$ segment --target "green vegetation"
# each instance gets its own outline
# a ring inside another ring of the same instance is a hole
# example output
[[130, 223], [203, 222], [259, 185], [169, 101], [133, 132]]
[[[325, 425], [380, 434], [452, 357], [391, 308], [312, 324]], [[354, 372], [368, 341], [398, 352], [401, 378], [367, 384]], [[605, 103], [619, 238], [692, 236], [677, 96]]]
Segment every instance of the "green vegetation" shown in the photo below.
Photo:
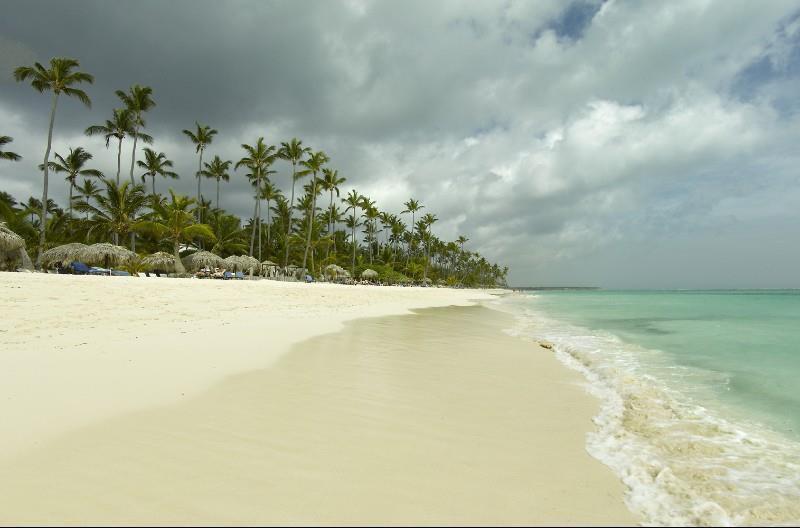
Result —
[[[138, 142], [150, 144], [154, 138], [144, 133], [144, 114], [155, 105], [152, 88], [138, 85], [117, 93], [125, 108], [114, 109], [110, 121], [86, 128], [86, 135], [104, 135], [107, 147], [116, 138], [117, 164], [115, 181], [88, 167], [93, 155], [81, 147], [71, 148], [68, 156], [55, 155], [56, 161], [49, 161], [57, 98], [62, 93], [89, 104], [89, 96], [73, 85], [94, 82], [91, 75], [75, 71], [80, 64], [74, 59], [53, 58], [48, 69], [40, 64], [15, 69], [17, 81], [29, 80], [35, 90], [53, 92], [50, 126], [42, 169], [44, 176], [42, 200], [31, 197], [24, 203], [0, 191], [0, 222], [23, 238], [29, 248], [37, 246], [36, 259], [48, 248], [68, 243], [129, 242], [131, 250], [143, 255], [164, 251], [176, 256], [202, 248], [222, 257], [243, 253], [284, 266], [297, 265], [320, 279], [326, 266], [336, 265], [358, 278], [367, 268], [376, 272], [378, 281], [393, 283], [434, 283], [452, 286], [491, 286], [504, 284], [507, 270], [464, 248], [468, 240], [464, 235], [451, 242], [440, 240], [431, 229], [439, 219], [418, 200], [410, 198], [400, 214], [381, 210], [373, 200], [354, 189], [342, 194], [345, 179], [331, 165], [326, 153], [313, 150], [297, 138], [271, 146], [261, 136], [252, 144], [242, 144], [242, 157], [234, 164], [217, 156], [203, 164], [203, 155], [219, 131], [197, 122], [195, 130], [183, 130], [198, 154], [196, 199], [178, 195], [170, 189], [166, 197], [156, 192], [155, 177], [179, 178], [167, 154], [144, 148], [144, 159], [136, 160]], [[228, 182], [236, 171], [241, 171], [253, 187], [253, 216], [244, 221], [220, 208], [220, 182]], [[69, 202], [66, 212], [48, 197], [49, 169], [65, 174], [69, 190]], [[132, 139], [130, 181], [119, 182], [124, 140]], [[216, 200], [214, 204], [202, 195], [201, 178], [216, 180]], [[274, 181], [276, 162], [283, 162], [289, 176], [285, 182]], [[18, 155], [0, 150], [0, 159], [18, 161]], [[142, 185], [135, 182], [134, 170], [139, 166]], [[12, 141], [10, 137], [0, 136], [0, 148]], [[288, 200], [280, 188], [280, 183], [291, 189]], [[150, 193], [146, 188], [147, 178], [151, 179]]]

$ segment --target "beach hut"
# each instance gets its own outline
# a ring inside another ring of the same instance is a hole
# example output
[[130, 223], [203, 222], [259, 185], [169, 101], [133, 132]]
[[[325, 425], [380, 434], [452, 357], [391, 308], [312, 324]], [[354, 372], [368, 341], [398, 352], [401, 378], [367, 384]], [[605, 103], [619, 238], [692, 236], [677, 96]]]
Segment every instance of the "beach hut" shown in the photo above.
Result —
[[370, 269], [366, 269], [361, 273], [361, 277], [362, 279], [371, 280], [377, 279], [378, 275], [378, 272], [374, 270]]
[[142, 258], [142, 263], [147, 269], [154, 270], [163, 270], [167, 272], [173, 272], [177, 271], [177, 265], [178, 259], [172, 254], [165, 252], [157, 252]]
[[79, 255], [89, 247], [85, 244], [81, 243], [70, 243], [54, 247], [43, 252], [40, 260], [42, 267], [48, 267], [55, 263], [60, 262], [67, 266], [74, 261], [79, 260]]
[[284, 270], [284, 277], [290, 277], [296, 279], [302, 276], [301, 271], [305, 271], [298, 266], [294, 264], [290, 264]]
[[13, 269], [18, 262], [24, 268], [31, 271], [33, 270], [33, 266], [25, 249], [25, 243], [24, 239], [13, 231], [4, 223], [0, 223], [0, 269], [3, 268]]
[[136, 253], [124, 247], [108, 243], [97, 243], [86, 247], [78, 252], [73, 259], [78, 260], [87, 264], [98, 265], [102, 264], [104, 268], [108, 268], [112, 266], [120, 266], [128, 263], [138, 257]]
[[195, 271], [207, 267], [212, 269], [218, 267], [223, 268], [227, 266], [226, 261], [216, 254], [206, 251], [198, 251], [181, 259], [183, 264], [188, 271]]
[[276, 277], [278, 274], [279, 265], [269, 260], [266, 260], [261, 263], [261, 274], [266, 277]]

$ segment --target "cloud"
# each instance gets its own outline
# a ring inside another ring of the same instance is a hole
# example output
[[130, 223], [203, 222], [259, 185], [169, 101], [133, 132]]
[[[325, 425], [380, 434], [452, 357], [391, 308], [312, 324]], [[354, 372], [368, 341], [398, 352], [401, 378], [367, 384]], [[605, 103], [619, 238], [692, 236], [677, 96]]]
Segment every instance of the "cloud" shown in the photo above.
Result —
[[[180, 132], [198, 120], [221, 130], [209, 152], [231, 160], [242, 156], [239, 146], [263, 136], [272, 144], [297, 136], [315, 148], [325, 150], [347, 183], [374, 198], [382, 208], [397, 212], [411, 195], [442, 219], [434, 228], [445, 239], [467, 234], [470, 247], [510, 266], [513, 283], [598, 282], [603, 285], [652, 284], [680, 287], [690, 276], [664, 273], [674, 262], [653, 263], [653, 246], [664, 247], [689, 237], [683, 248], [702, 247], [704, 240], [735, 244], [735, 231], [785, 229], [794, 213], [786, 200], [797, 186], [797, 93], [800, 58], [798, 12], [792, 1], [763, 3], [715, 0], [644, 3], [619, 1], [537, 2], [327, 2], [120, 2], [78, 1], [65, 4], [29, 0], [8, 3], [12, 16], [0, 20], [0, 49], [15, 49], [13, 60], [44, 60], [54, 55], [76, 56], [97, 78], [91, 111], [69, 100], [60, 105], [56, 128], [56, 151], [81, 144], [90, 149], [103, 171], [115, 171], [115, 154], [100, 141], [82, 136], [85, 126], [105, 120], [117, 102], [112, 91], [137, 82], [153, 86], [158, 105], [147, 119], [157, 147], [177, 162], [179, 192], [193, 193], [196, 155]], [[12, 135], [25, 162], [0, 166], [0, 188], [21, 197], [40, 192], [31, 164], [42, 155], [47, 110], [44, 97], [21, 85], [4, 84], [0, 99], [0, 132]], [[244, 216], [251, 214], [250, 190], [241, 174], [223, 187], [223, 205]], [[746, 263], [731, 264], [729, 248], [718, 249], [718, 263], [737, 268], [728, 275], [743, 283], [754, 280]], [[799, 285], [790, 265], [775, 267], [787, 285]], [[289, 167], [280, 163], [275, 182], [287, 189]], [[624, 266], [610, 266], [618, 254], [627, 254]], [[61, 21], [41, 32], [42, 21]], [[783, 204], [775, 213], [768, 204]]]

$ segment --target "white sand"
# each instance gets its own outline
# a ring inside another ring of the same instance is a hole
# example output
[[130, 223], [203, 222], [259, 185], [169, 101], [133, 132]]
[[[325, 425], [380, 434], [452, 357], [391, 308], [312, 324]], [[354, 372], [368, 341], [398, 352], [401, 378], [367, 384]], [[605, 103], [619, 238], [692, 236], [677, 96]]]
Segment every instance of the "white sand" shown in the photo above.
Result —
[[585, 452], [585, 437], [598, 404], [582, 390], [578, 375], [560, 365], [550, 352], [499, 331], [510, 324], [510, 316], [481, 307], [426, 311], [418, 315], [342, 322], [362, 317], [408, 313], [411, 308], [472, 304], [471, 299], [490, 298], [489, 292], [439, 289], [358, 287], [280, 283], [52, 276], [0, 273], [0, 524], [358, 524], [604, 524], [634, 524], [622, 501], [622, 485], [609, 470]]
[[338, 330], [345, 321], [361, 317], [403, 314], [414, 308], [470, 304], [470, 300], [490, 297], [486, 291], [419, 288], [348, 286], [260, 281], [239, 281], [79, 276], [13, 273], [0, 273], [0, 456], [40, 443], [55, 434], [113, 415], [194, 396], [229, 375], [268, 366], [293, 345], [310, 337]]

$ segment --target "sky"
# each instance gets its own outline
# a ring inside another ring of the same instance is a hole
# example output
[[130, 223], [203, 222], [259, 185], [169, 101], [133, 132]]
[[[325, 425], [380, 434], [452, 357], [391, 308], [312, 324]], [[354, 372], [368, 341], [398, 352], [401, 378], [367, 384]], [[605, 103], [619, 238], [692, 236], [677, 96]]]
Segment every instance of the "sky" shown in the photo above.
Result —
[[[156, 148], [173, 160], [181, 179], [156, 183], [193, 196], [197, 158], [192, 144], [180, 132], [198, 121], [220, 131], [206, 153], [237, 161], [244, 154], [239, 146], [263, 136], [270, 145], [296, 137], [330, 157], [330, 166], [347, 178], [343, 192], [353, 188], [375, 200], [381, 209], [399, 213], [408, 198], [416, 198], [441, 220], [433, 228], [439, 238], [469, 237], [466, 247], [510, 268], [510, 285], [575, 285], [626, 288], [800, 287], [800, 6], [794, 1], [707, 0], [633, 1], [603, 0], [393, 1], [87, 1], [4, 0], [0, 29], [0, 134], [15, 138], [7, 148], [25, 157], [20, 163], [0, 163], [0, 189], [20, 199], [41, 195], [41, 164], [46, 140], [50, 98], [13, 79], [14, 67], [61, 56], [75, 57], [96, 80], [87, 90], [93, 102], [90, 110], [74, 100], [60, 101], [55, 127], [54, 152], [81, 145], [94, 154], [95, 167], [113, 176], [117, 154], [100, 139], [84, 136], [85, 127], [104, 122], [120, 104], [113, 92], [136, 83], [152, 86], [157, 106], [145, 117]], [[222, 186], [222, 206], [246, 218], [252, 213], [252, 197], [243, 170]], [[273, 181], [286, 191], [290, 185], [290, 165], [278, 161]], [[68, 186], [56, 175], [50, 195], [65, 206]], [[130, 144], [124, 144], [123, 167], [130, 163]], [[213, 182], [205, 180], [204, 195], [213, 196]]]

